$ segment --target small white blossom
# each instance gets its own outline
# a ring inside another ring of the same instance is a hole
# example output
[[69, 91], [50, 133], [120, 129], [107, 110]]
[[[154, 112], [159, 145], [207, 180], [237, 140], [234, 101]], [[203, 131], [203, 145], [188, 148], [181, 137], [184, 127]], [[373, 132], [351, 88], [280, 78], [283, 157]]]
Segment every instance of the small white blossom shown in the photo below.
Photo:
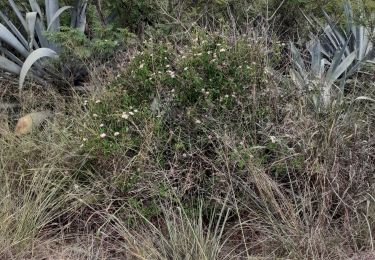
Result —
[[130, 111], [129, 114], [130, 115], [134, 115], [134, 112]]
[[120, 135], [120, 133], [119, 132], [115, 132], [114, 135], [115, 137]]
[[96, 104], [101, 103], [101, 100], [96, 100], [95, 102]]
[[103, 126], [104, 128], [104, 124], [100, 124], [101, 129]]
[[198, 119], [196, 119], [195, 122], [197, 124], [201, 124], [202, 122]]
[[129, 117], [130, 116], [126, 113], [123, 113], [121, 117], [124, 119], [128, 119]]
[[100, 137], [104, 139], [107, 135], [105, 133], [101, 133], [103, 134], [100, 134]]
[[97, 114], [93, 114], [93, 118], [94, 116], [95, 118], [99, 116]]
[[144, 64], [142, 64], [144, 63], [140, 64], [139, 68], [142, 69], [144, 68]]

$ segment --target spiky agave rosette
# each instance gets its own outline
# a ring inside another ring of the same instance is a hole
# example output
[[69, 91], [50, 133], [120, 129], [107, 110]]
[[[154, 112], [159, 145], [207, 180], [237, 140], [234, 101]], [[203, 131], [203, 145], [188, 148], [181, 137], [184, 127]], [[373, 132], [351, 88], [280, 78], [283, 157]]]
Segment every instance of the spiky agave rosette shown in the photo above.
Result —
[[[30, 6], [32, 11], [25, 14], [24, 16], [13, 0], [8, 0], [9, 4], [18, 20], [17, 22], [12, 22], [10, 18], [0, 10], [0, 69], [19, 76], [19, 88], [22, 89], [24, 83], [27, 75], [36, 78], [43, 78], [48, 72], [46, 66], [39, 60], [46, 57], [53, 58], [57, 58], [59, 50], [58, 46], [48, 40], [45, 35], [46, 32], [57, 32], [60, 27], [60, 23], [59, 18], [62, 13], [69, 9], [73, 9], [71, 17], [71, 26], [83, 31], [86, 23], [86, 12], [88, 0], [76, 0], [75, 6], [66, 6], [59, 8], [59, 4], [58, 0], [45, 0], [45, 13], [43, 13], [41, 8], [36, 0], [29, 0]], [[18, 23], [21, 25], [19, 30], [15, 24]]]

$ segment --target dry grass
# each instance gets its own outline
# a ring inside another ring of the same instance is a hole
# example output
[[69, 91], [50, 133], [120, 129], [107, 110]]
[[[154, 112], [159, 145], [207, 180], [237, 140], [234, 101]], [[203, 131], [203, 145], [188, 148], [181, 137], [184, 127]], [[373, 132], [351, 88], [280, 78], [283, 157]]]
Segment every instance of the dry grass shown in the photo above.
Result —
[[[374, 96], [372, 84], [363, 79], [358, 80], [346, 103], [322, 115], [313, 110], [308, 97], [299, 93], [280, 71], [265, 80], [259, 75], [259, 85], [252, 85], [233, 107], [216, 107], [209, 103], [201, 103], [183, 108], [176, 106], [163, 117], [149, 113], [148, 104], [139, 103], [139, 111], [117, 138], [109, 133], [106, 138], [100, 138], [102, 120], [110, 127], [119, 127], [111, 114], [121, 114], [124, 105], [121, 100], [127, 86], [116, 87], [115, 78], [126, 70], [128, 65], [119, 63], [119, 70], [104, 68], [93, 72], [93, 93], [63, 94], [52, 91], [28, 90], [19, 98], [22, 114], [53, 107], [54, 117], [39, 130], [29, 135], [16, 137], [11, 129], [1, 128], [0, 137], [0, 257], [6, 259], [269, 259], [358, 259], [364, 252], [373, 250], [374, 202], [373, 174], [375, 169], [375, 144], [373, 136], [375, 129], [374, 104], [367, 102], [351, 102], [358, 95]], [[202, 124], [194, 123], [186, 111], [205, 120]], [[157, 93], [162, 97], [168, 95], [159, 84]], [[267, 50], [266, 42], [256, 42]], [[133, 56], [128, 53], [120, 57]]]

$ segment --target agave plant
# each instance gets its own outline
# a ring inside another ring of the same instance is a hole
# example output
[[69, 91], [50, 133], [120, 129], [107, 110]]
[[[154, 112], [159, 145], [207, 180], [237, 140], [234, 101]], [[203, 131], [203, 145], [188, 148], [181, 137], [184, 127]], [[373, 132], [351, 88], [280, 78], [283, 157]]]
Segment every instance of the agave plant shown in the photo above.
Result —
[[[290, 74], [294, 82], [304, 90], [316, 90], [318, 94], [313, 96], [314, 105], [319, 109], [329, 107], [332, 103], [332, 95], [335, 91], [338, 97], [342, 97], [348, 70], [355, 59], [356, 55], [355, 51], [346, 56], [345, 54], [347, 42], [341, 50], [337, 50], [331, 62], [324, 58], [324, 51], [319, 40], [313, 40], [308, 47], [311, 58], [310, 67], [306, 66], [301, 54], [292, 42], [290, 46], [292, 56], [292, 60], [295, 68], [290, 70]], [[336, 81], [341, 77], [341, 81], [340, 86], [335, 85]]]
[[353, 10], [349, 0], [344, 3], [344, 12], [346, 20], [346, 24], [342, 27], [338, 26], [328, 14], [323, 9], [323, 12], [327, 25], [323, 26], [319, 25], [319, 23], [315, 18], [315, 23], [309, 19], [310, 23], [316, 26], [323, 29], [323, 33], [320, 37], [323, 52], [328, 58], [332, 58], [337, 51], [343, 48], [345, 48], [343, 59], [355, 51], [356, 56], [350, 67], [349, 71], [347, 72], [348, 76], [360, 70], [363, 64], [368, 63], [375, 63], [375, 49], [371, 40], [372, 36], [374, 36], [375, 32], [371, 32], [370, 29], [363, 25], [354, 23], [354, 19]]
[[[343, 97], [346, 80], [355, 73], [359, 71], [364, 63], [374, 63], [375, 53], [375, 49], [371, 41], [371, 34], [369, 29], [362, 25], [358, 25], [354, 24], [353, 11], [349, 1], [346, 1], [344, 8], [346, 17], [346, 28], [344, 29], [337, 26], [325, 11], [323, 11], [327, 22], [327, 26], [323, 27], [323, 33], [320, 37], [316, 38], [309, 42], [308, 47], [311, 59], [310, 63], [310, 67], [306, 66], [301, 54], [291, 42], [290, 48], [295, 69], [290, 69], [290, 74], [294, 82], [303, 89], [310, 89], [314, 86], [319, 94], [314, 96], [314, 104], [319, 108], [323, 107], [327, 108], [332, 104], [333, 100], [332, 94], [336, 93], [335, 100], [339, 101]], [[336, 84], [339, 78], [341, 81], [338, 85]], [[309, 20], [312, 25], [313, 23]]]
[[[31, 76], [38, 79], [42, 78], [45, 73], [48, 73], [48, 70], [39, 60], [44, 57], [57, 58], [59, 49], [55, 44], [50, 42], [45, 35], [48, 32], [55, 32], [59, 30], [60, 24], [59, 18], [62, 13], [69, 9], [73, 9], [71, 17], [71, 24], [73, 27], [83, 31], [86, 23], [86, 10], [88, 0], [76, 0], [75, 6], [66, 6], [59, 8], [59, 4], [58, 0], [45, 0], [45, 13], [43, 13], [41, 8], [36, 0], [29, 0], [31, 11], [24, 16], [13, 0], [7, 0], [10, 6], [18, 20], [15, 24], [6, 14], [0, 11], [0, 69], [19, 76], [19, 87], [21, 90], [27, 75], [30, 72], [33, 65]], [[20, 24], [20, 28], [15, 25]]]

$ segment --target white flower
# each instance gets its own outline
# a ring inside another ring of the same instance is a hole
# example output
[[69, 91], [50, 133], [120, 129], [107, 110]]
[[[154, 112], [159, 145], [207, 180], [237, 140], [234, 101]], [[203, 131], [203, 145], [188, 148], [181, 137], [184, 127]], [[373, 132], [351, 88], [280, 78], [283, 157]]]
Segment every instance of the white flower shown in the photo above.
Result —
[[104, 124], [100, 124], [101, 129], [103, 126], [104, 128]]
[[104, 139], [107, 135], [105, 133], [101, 133], [103, 134], [100, 134], [100, 137]]
[[102, 102], [100, 100], [96, 100], [95, 103], [97, 104]]
[[120, 135], [120, 133], [119, 132], [115, 132], [114, 135], [115, 137]]
[[85, 142], [89, 140], [87, 138], [83, 138], [83, 142]]
[[130, 110], [129, 115], [134, 115], [134, 112], [131, 112]]
[[171, 66], [169, 65], [164, 66], [167, 68], [168, 68]]
[[124, 112], [121, 117], [124, 119], [128, 119], [129, 117], [129, 115], [128, 114]]
[[218, 51], [220, 52], [225, 52], [225, 49], [223, 48]]
[[136, 109], [132, 110], [134, 111], [134, 113], [140, 112]]
[[184, 71], [187, 71], [188, 69], [188, 67], [186, 67], [185, 66]]
[[196, 119], [195, 122], [197, 124], [201, 124], [202, 122], [198, 119]]
[[272, 143], [276, 143], [276, 137], [274, 136], [270, 136], [271, 141]]
[[144, 68], [144, 64], [142, 64], [144, 63], [140, 64], [139, 68], [142, 69]]
[[93, 114], [93, 118], [94, 116], [95, 118], [99, 116], [97, 114]]

